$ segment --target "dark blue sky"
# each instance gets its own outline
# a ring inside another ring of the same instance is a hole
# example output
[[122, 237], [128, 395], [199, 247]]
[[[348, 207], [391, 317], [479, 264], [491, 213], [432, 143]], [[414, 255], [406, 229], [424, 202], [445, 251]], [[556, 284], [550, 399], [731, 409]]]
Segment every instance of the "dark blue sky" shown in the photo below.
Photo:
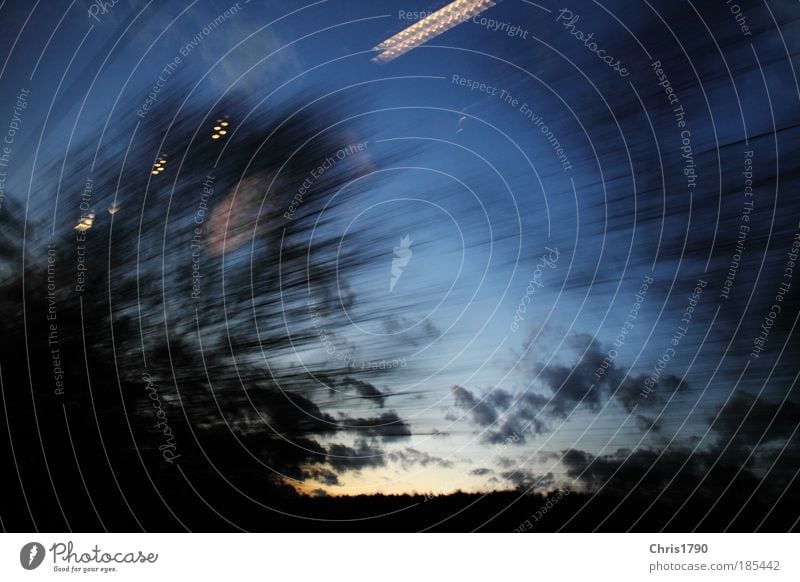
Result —
[[[721, 459], [747, 426], [766, 426], [744, 445], [760, 478], [793, 435], [797, 424], [783, 423], [781, 403], [797, 405], [795, 328], [799, 279], [786, 268], [798, 232], [798, 83], [795, 69], [800, 8], [794, 3], [741, 2], [739, 22], [725, 2], [678, 3], [576, 2], [571, 6], [508, 0], [390, 63], [371, 63], [372, 47], [414, 22], [405, 13], [440, 7], [422, 2], [121, 2], [93, 20], [87, 1], [0, 4], [3, 56], [0, 90], [0, 132], [5, 133], [22, 89], [29, 91], [10, 155], [5, 195], [21, 203], [29, 219], [63, 231], [79, 219], [68, 199], [81, 193], [60, 186], [61, 169], [93, 147], [103, 159], [123, 156], [133, 127], [168, 102], [202, 107], [234, 97], [239, 111], [267, 112], [335, 94], [347, 105], [338, 121], [350, 144], [366, 143], [361, 176], [338, 193], [346, 203], [327, 214], [319, 233], [340, 237], [342, 251], [384, 257], [348, 276], [347, 285], [359, 300], [343, 312], [349, 323], [337, 330], [337, 349], [364, 361], [404, 360], [403, 373], [362, 379], [387, 396], [385, 406], [410, 426], [411, 438], [370, 442], [330, 434], [319, 441], [382, 456], [387, 462], [352, 470], [336, 466], [336, 486], [309, 479], [302, 487], [333, 492], [488, 490], [521, 483], [536, 487], [602, 485], [602, 472], [575, 462], [575, 451], [594, 457], [603, 470], [643, 451], [697, 450]], [[315, 403], [334, 417], [375, 415], [375, 402], [343, 402], [321, 390]], [[332, 355], [321, 341], [272, 363], [320, 369]], [[412, 253], [390, 293], [394, 249], [409, 235]], [[97, 192], [92, 202], [101, 222], [114, 192]], [[113, 220], [138, 220], [138, 208], [123, 207]], [[141, 109], [161, 77], [159, 93], [146, 110]], [[0, 221], [19, 221], [4, 205]], [[597, 52], [623, 64], [625, 76]], [[766, 320], [768, 340], [757, 342]], [[647, 395], [648, 378], [659, 380]]]

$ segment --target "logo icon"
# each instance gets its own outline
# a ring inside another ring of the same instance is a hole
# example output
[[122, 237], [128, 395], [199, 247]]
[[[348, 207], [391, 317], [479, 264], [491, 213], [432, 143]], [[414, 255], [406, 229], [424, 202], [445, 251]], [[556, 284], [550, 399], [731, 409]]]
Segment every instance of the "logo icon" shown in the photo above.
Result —
[[20, 562], [23, 568], [27, 570], [32, 570], [37, 568], [43, 561], [45, 557], [45, 549], [42, 544], [35, 542], [30, 542], [23, 546], [20, 552]]
[[401, 238], [399, 246], [394, 247], [394, 255], [392, 262], [390, 285], [389, 292], [391, 293], [395, 287], [404, 269], [410, 261], [413, 254], [410, 247], [413, 241], [407, 234]]

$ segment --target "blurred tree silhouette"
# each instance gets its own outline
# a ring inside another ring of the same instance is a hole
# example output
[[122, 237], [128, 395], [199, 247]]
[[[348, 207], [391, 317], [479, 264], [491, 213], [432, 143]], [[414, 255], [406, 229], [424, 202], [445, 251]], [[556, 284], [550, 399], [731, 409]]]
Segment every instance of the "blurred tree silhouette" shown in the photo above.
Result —
[[[245, 112], [233, 97], [210, 112], [165, 103], [135, 126], [112, 125], [102, 144], [80, 143], [64, 160], [40, 173], [43, 191], [60, 193], [55, 226], [43, 217], [25, 223], [26, 210], [9, 198], [4, 211], [0, 258], [9, 275], [1, 281], [3, 403], [14, 445], [4, 460], [17, 467], [23, 492], [14, 476], [15, 500], [3, 514], [42, 529], [98, 529], [106, 518], [115, 529], [198, 527], [185, 517], [215, 507], [230, 507], [232, 521], [245, 519], [256, 505], [277, 505], [296, 494], [291, 484], [308, 477], [311, 466], [325, 463], [329, 453], [316, 437], [345, 429], [314, 403], [315, 395], [329, 395], [344, 375], [357, 374], [342, 362], [319, 360], [311, 369], [297, 365], [296, 352], [320, 350], [320, 337], [307, 306], [324, 315], [331, 336], [344, 320], [343, 309], [356, 300], [346, 284], [348, 272], [365, 267], [374, 255], [342, 251], [321, 210], [334, 212], [358, 191], [352, 187], [331, 202], [331, 194], [369, 166], [363, 155], [351, 155], [318, 178], [308, 179], [327, 158], [357, 140], [354, 133], [330, 122], [332, 111], [342, 112], [342, 104], [330, 102], [293, 111]], [[73, 228], [90, 209], [96, 214], [90, 229], [82, 234]], [[209, 138], [218, 119], [226, 119], [228, 132], [222, 139]], [[164, 170], [154, 175], [150, 169], [162, 158]], [[57, 393], [55, 379], [63, 380], [63, 394]]]

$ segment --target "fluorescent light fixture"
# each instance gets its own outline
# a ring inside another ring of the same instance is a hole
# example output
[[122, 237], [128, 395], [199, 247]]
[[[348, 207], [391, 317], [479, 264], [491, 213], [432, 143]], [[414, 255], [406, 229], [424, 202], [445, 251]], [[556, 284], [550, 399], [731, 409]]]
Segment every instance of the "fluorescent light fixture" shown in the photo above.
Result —
[[461, 23], [470, 19], [496, 4], [494, 0], [455, 0], [432, 14], [410, 26], [376, 46], [374, 50], [383, 51], [372, 59], [373, 62], [388, 62], [404, 54]]

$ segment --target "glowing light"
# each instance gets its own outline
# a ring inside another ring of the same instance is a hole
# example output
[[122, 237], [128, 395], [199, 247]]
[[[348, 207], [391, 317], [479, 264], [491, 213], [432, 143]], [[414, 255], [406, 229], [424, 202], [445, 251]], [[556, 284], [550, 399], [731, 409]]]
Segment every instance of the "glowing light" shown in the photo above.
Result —
[[113, 215], [117, 213], [119, 210], [118, 204], [114, 203], [107, 209], [109, 213], [109, 214]]
[[412, 25], [373, 48], [382, 53], [372, 58], [372, 62], [388, 62], [408, 52], [450, 29], [495, 5], [494, 0], [455, 0], [434, 13]]
[[165, 153], [160, 153], [158, 157], [158, 161], [154, 163], [151, 173], [153, 175], [157, 175], [165, 170], [165, 166], [167, 162], [167, 157]]
[[82, 217], [74, 229], [80, 232], [85, 232], [92, 228], [95, 215], [94, 211], [90, 211], [86, 216]]
[[[227, 133], [227, 129], [222, 129], [229, 127], [229, 122], [224, 120], [221, 118], [216, 120], [216, 125], [213, 126], [213, 132], [211, 136], [212, 140], [217, 140], [226, 135]], [[229, 117], [227, 115], [223, 117], [226, 119]]]

